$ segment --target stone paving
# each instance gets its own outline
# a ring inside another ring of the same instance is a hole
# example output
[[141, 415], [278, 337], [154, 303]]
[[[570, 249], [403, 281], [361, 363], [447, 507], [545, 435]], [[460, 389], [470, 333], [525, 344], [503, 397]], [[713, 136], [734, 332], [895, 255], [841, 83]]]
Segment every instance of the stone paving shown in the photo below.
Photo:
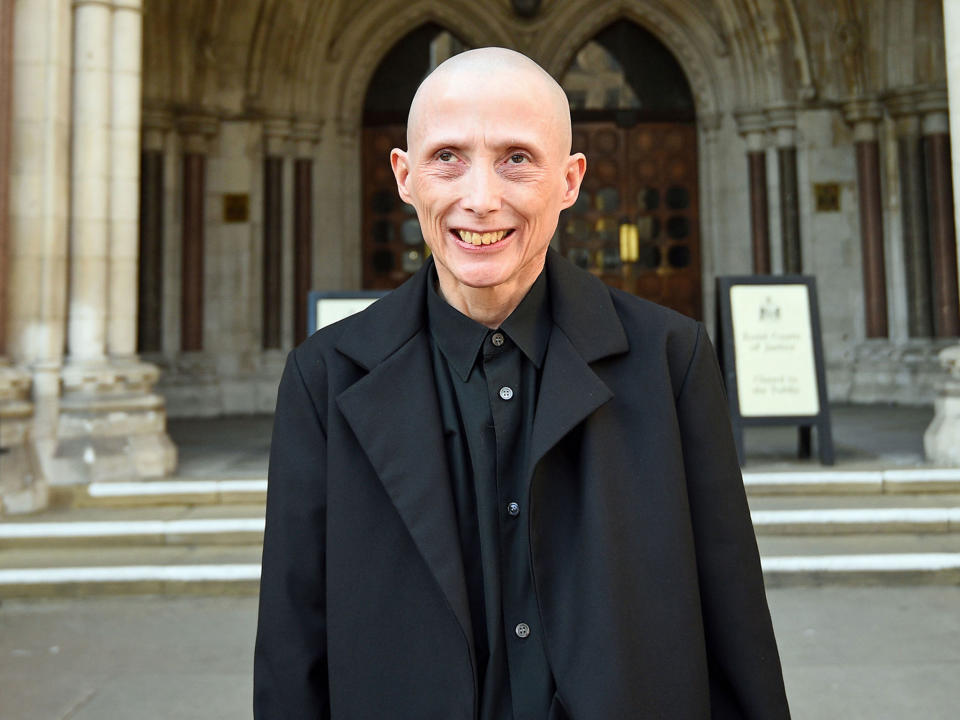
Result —
[[[169, 434], [178, 447], [179, 457], [178, 475], [185, 477], [266, 477], [272, 415], [208, 419], [182, 419], [169, 421]], [[837, 466], [881, 465], [885, 467], [924, 465], [922, 437], [933, 416], [932, 408], [877, 405], [865, 406], [842, 405], [831, 408]], [[745, 436], [748, 469], [821, 469], [816, 459], [801, 462], [795, 458], [797, 433], [793, 428], [772, 427], [768, 428], [747, 428]]]
[[[256, 600], [250, 597], [176, 595], [45, 600], [9, 600], [0, 605], [0, 719], [107, 720], [117, 719], [248, 718]], [[772, 588], [768, 592], [784, 665], [786, 683], [795, 720], [955, 719], [960, 696], [960, 587], [892, 587], [806, 587]], [[170, 432], [180, 449], [180, 478], [262, 478], [266, 475], [271, 419], [268, 415], [242, 418], [171, 421]], [[925, 408], [837, 407], [833, 413], [838, 469], [922, 467], [922, 433], [933, 414]], [[748, 470], [818, 470], [819, 463], [794, 459], [796, 430], [774, 427], [747, 431]], [[854, 551], [883, 549], [886, 538], [851, 538], [844, 538]], [[198, 516], [236, 515], [237, 507], [215, 507], [190, 510]], [[220, 560], [241, 548], [169, 549], [173, 552], [211, 551]], [[927, 538], [924, 542], [946, 544], [940, 549], [955, 550], [955, 536]], [[799, 542], [790, 538], [761, 537], [769, 545]], [[791, 501], [773, 498], [761, 501], [769, 505]], [[122, 547], [100, 549], [101, 553], [128, 551]], [[814, 544], [828, 541], [814, 536], [804, 541]], [[81, 510], [97, 518], [103, 510]], [[901, 535], [892, 551], [903, 551]]]
[[[6, 601], [0, 608], [0, 715], [6, 720], [233, 720], [251, 717], [251, 670], [257, 606], [254, 598], [115, 597], [66, 601]], [[955, 720], [960, 696], [960, 587], [800, 588], [768, 591], [794, 720]]]

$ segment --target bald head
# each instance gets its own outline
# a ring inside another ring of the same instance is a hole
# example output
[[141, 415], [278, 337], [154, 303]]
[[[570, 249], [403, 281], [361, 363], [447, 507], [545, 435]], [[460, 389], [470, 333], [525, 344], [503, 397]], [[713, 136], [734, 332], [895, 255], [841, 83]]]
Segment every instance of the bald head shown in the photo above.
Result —
[[568, 100], [563, 89], [547, 72], [531, 59], [516, 51], [497, 47], [488, 47], [463, 52], [441, 63], [420, 85], [411, 104], [408, 116], [407, 137], [409, 151], [423, 138], [423, 119], [433, 105], [453, 91], [468, 88], [475, 90], [477, 100], [496, 96], [497, 91], [522, 89], [548, 116], [549, 125], [556, 135], [556, 140], [564, 153], [569, 153], [572, 135]]

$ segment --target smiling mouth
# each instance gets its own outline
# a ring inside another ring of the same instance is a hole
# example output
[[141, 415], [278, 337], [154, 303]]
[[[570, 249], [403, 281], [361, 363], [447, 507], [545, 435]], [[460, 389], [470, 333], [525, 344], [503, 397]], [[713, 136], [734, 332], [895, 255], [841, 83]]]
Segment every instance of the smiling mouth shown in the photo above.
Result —
[[452, 231], [461, 241], [475, 246], [495, 244], [512, 233], [514, 229], [506, 230], [500, 230], [480, 233], [461, 229], [456, 229]]

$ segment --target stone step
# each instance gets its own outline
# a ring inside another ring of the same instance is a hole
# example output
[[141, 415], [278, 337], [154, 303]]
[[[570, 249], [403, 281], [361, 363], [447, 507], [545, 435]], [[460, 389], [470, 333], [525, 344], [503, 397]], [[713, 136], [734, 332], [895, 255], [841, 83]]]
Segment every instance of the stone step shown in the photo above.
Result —
[[[195, 549], [181, 554], [158, 552], [170, 548], [148, 548], [134, 558], [123, 553], [91, 556], [75, 550], [67, 556], [62, 549], [57, 561], [37, 564], [38, 556], [31, 558], [21, 553], [12, 567], [5, 565], [0, 571], [0, 599], [19, 597], [72, 597], [111, 594], [247, 594], [257, 594], [259, 583], [259, 548], [250, 548], [226, 556]], [[960, 552], [926, 552], [922, 553], [882, 553], [763, 556], [761, 560], [766, 584], [770, 587], [796, 586], [960, 584]]]
[[93, 483], [77, 491], [72, 500], [75, 507], [120, 507], [182, 505], [249, 504], [265, 502], [267, 483], [266, 478], [224, 479], [202, 479], [174, 478], [174, 479], [133, 482]]
[[261, 554], [260, 546], [206, 547], [174, 547], [163, 546], [131, 548], [37, 548], [0, 551], [0, 599], [19, 597], [77, 597], [97, 595], [164, 594], [168, 595], [199, 594], [221, 595], [228, 594], [254, 595], [258, 592]]
[[[744, 483], [749, 496], [903, 494], [920, 493], [960, 493], [960, 469], [942, 468], [920, 468], [893, 470], [820, 470], [810, 471], [744, 472]], [[265, 501], [267, 483], [265, 478], [221, 479], [205, 479], [173, 478], [175, 479], [138, 482], [94, 483], [76, 491], [72, 501], [75, 507], [133, 507], [138, 506], [244, 504], [261, 503]]]
[[[203, 517], [212, 513], [189, 508], [135, 508], [136, 512], [118, 510], [93, 512], [78, 510], [46, 517], [40, 521], [21, 520], [0, 525], [0, 549], [35, 547], [96, 547], [254, 545], [262, 542], [264, 526], [262, 506], [239, 506], [245, 511], [240, 517]], [[751, 513], [757, 535], [792, 535], [897, 534], [925, 533], [930, 534], [960, 533], [960, 504], [942, 507], [832, 507], [773, 509], [753, 509]]]
[[932, 493], [960, 493], [960, 468], [916, 468], [911, 469], [861, 470], [833, 470], [762, 472], [746, 471], [742, 474], [748, 496], [781, 495], [846, 495]]

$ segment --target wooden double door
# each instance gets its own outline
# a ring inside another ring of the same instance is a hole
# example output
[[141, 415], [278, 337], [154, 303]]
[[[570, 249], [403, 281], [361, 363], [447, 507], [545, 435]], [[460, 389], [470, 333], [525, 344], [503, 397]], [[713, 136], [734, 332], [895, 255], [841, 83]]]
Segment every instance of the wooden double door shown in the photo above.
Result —
[[[614, 286], [700, 319], [702, 311], [700, 240], [696, 126], [692, 123], [642, 123], [622, 128], [611, 122], [581, 122], [574, 125], [573, 150], [587, 155], [588, 169], [577, 204], [562, 213], [553, 245], [569, 259]], [[363, 283], [367, 289], [393, 289], [420, 267], [428, 255], [414, 210], [399, 200], [387, 157], [392, 147], [405, 147], [405, 128], [401, 124], [365, 128], [363, 142]]]

